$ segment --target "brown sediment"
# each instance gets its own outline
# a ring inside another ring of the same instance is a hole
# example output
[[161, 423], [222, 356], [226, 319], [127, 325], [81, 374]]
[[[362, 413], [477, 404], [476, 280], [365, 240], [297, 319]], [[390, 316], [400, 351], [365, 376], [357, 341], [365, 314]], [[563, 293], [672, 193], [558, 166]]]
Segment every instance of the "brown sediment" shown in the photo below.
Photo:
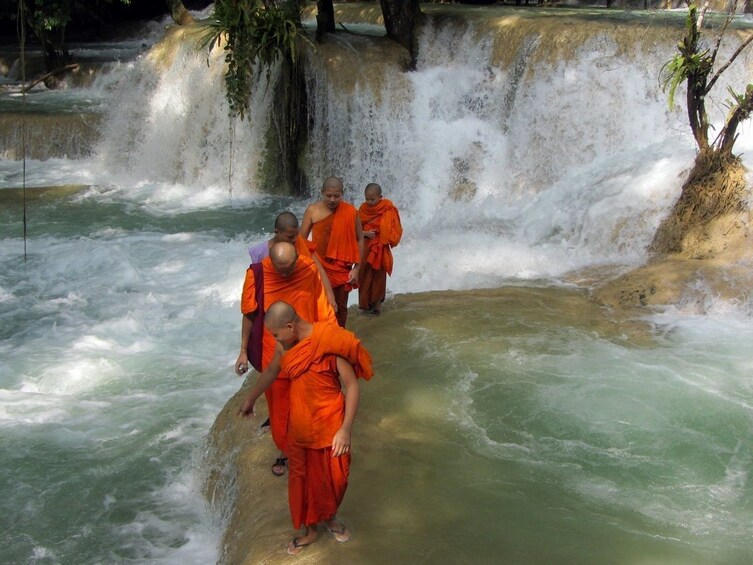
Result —
[[22, 128], [26, 127], [26, 138], [25, 143], [26, 157], [30, 159], [43, 160], [54, 158], [66, 158], [75, 159], [91, 155], [100, 135], [99, 127], [102, 120], [101, 116], [95, 113], [45, 114], [2, 113], [0, 117], [0, 146], [3, 148], [0, 157], [7, 160], [20, 160], [23, 156]]
[[726, 214], [703, 225], [691, 229], [683, 239], [682, 251], [654, 257], [645, 265], [606, 282], [596, 285], [592, 295], [597, 302], [616, 308], [677, 305], [692, 308], [703, 314], [703, 304], [706, 299], [717, 298], [733, 302], [748, 302], [753, 288], [753, 237], [750, 212]]
[[209, 58], [219, 58], [224, 55], [223, 48], [224, 44], [215, 45], [210, 54], [208, 48], [202, 52], [199, 48], [202, 39], [210, 29], [200, 22], [194, 24], [179, 26], [174, 26], [168, 29], [164, 37], [150, 49], [146, 58], [157, 70], [165, 71], [172, 65], [175, 58], [181, 51], [186, 44], [191, 44], [195, 47], [197, 54], [201, 54]]
[[384, 80], [388, 76], [403, 83], [392, 90], [407, 93], [411, 92], [409, 80], [400, 73], [410, 63], [410, 56], [407, 50], [386, 38], [371, 37], [343, 34], [315, 46], [315, 57], [310, 56], [311, 62], [322, 66], [326, 69], [329, 87], [338, 91], [353, 94], [357, 86], [374, 96], [378, 104]]
[[[512, 344], [522, 338], [539, 340], [544, 329], [558, 326], [600, 336], [621, 346], [650, 347], [655, 345], [654, 329], [645, 322], [619, 319], [590, 299], [584, 289], [541, 287], [508, 287], [496, 289], [431, 292], [391, 297], [380, 317], [352, 316], [350, 327], [368, 347], [375, 360], [375, 378], [364, 384], [354, 437], [355, 448], [348, 490], [338, 516], [355, 535], [347, 544], [338, 544], [332, 536], [321, 530], [319, 539], [295, 558], [297, 563], [337, 564], [389, 562], [394, 549], [399, 554], [421, 555], [446, 541], [444, 532], [451, 531], [466, 517], [455, 496], [457, 490], [442, 480], [487, 481], [494, 475], [489, 458], [470, 454], [454, 437], [458, 424], [446, 415], [453, 406], [440, 374], [458, 371], [457, 378], [474, 369], [475, 360], [495, 354], [496, 337]], [[288, 562], [285, 547], [295, 534], [287, 506], [286, 477], [273, 477], [270, 467], [278, 455], [268, 432], [260, 432], [259, 425], [266, 417], [265, 402], [260, 400], [256, 417], [246, 421], [236, 414], [248, 389], [243, 388], [227, 402], [210, 432], [205, 462], [210, 469], [204, 492], [218, 513], [226, 513], [219, 563], [249, 564]], [[418, 354], [422, 346], [415, 341], [425, 333], [445, 345], [463, 343], [461, 350], [446, 357]], [[447, 562], [463, 562], [457, 553], [447, 558]], [[391, 562], [411, 563], [408, 558]]]
[[[287, 558], [285, 551], [288, 543], [296, 533], [292, 526], [287, 501], [287, 473], [280, 478], [272, 474], [271, 467], [279, 454], [267, 429], [259, 427], [269, 415], [263, 397], [257, 403], [255, 416], [247, 420], [238, 415], [238, 409], [245, 399], [249, 389], [249, 382], [256, 377], [254, 373], [234, 396], [230, 398], [216, 419], [207, 439], [208, 448], [203, 460], [207, 470], [204, 488], [205, 496], [217, 514], [222, 515], [224, 532], [219, 552], [218, 563], [240, 565], [271, 563]], [[296, 563], [332, 564], [332, 545], [323, 532], [319, 539], [296, 558]]]
[[27, 187], [25, 196], [22, 188], [10, 188], [0, 190], [0, 203], [22, 202], [24, 198], [27, 200], [39, 200], [49, 198], [62, 198], [84, 191], [90, 185], [72, 184], [42, 187]]
[[[609, 54], [620, 57], [639, 57], [660, 47], [673, 47], [682, 36], [685, 23], [685, 11], [666, 12], [654, 10], [606, 10], [597, 8], [562, 7], [552, 8], [507, 6], [481, 7], [422, 4], [421, 9], [437, 26], [456, 25], [470, 28], [479, 41], [494, 37], [492, 64], [505, 68], [515, 61], [518, 49], [527, 38], [536, 38], [538, 44], [530, 60], [527, 79], [531, 77], [537, 66], [555, 64], [560, 61], [572, 59], [590, 41], [608, 38], [614, 42]], [[346, 3], [335, 6], [336, 21], [346, 26], [349, 22], [383, 25], [380, 7], [374, 4]], [[751, 33], [751, 25], [738, 20], [728, 31], [729, 37], [738, 36], [741, 40]], [[707, 21], [713, 26], [719, 24], [723, 16], [708, 14]], [[313, 6], [304, 11], [303, 19], [313, 19], [317, 10]]]

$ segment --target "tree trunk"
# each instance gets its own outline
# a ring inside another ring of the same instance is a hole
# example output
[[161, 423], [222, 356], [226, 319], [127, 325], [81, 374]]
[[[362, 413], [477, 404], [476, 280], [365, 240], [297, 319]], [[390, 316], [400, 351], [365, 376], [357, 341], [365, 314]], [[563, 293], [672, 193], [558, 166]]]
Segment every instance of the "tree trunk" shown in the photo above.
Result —
[[315, 37], [317, 42], [320, 42], [326, 33], [335, 33], [335, 20], [334, 9], [332, 0], [317, 0], [317, 14], [316, 18], [317, 22], [317, 28]]
[[45, 67], [48, 73], [44, 79], [45, 86], [49, 89], [56, 89], [60, 84], [60, 77], [57, 72], [60, 69], [65, 67], [70, 63], [71, 59], [69, 52], [64, 46], [63, 34], [60, 31], [60, 38], [56, 44], [45, 30], [41, 29], [35, 29], [35, 34], [42, 45], [44, 55]]
[[[271, 114], [269, 127], [266, 133], [266, 146], [267, 156], [262, 171], [262, 188], [266, 191], [272, 193], [304, 195], [308, 187], [301, 165], [300, 157], [305, 146], [308, 134], [307, 95], [303, 61], [291, 62], [288, 58], [284, 58], [278, 80], [273, 88], [273, 98], [280, 102], [275, 104]], [[299, 58], [306, 56], [299, 51]]]
[[166, 0], [168, 8], [170, 10], [173, 21], [179, 25], [187, 25], [195, 22], [194, 18], [190, 14], [183, 4], [182, 0]]
[[380, 0], [387, 36], [404, 47], [410, 52], [411, 58], [411, 67], [415, 67], [418, 49], [416, 29], [420, 21], [422, 14], [417, 0]]
[[744, 197], [746, 192], [745, 169], [739, 159], [729, 154], [725, 154], [711, 148], [698, 153], [689, 177], [683, 186], [681, 195], [669, 215], [663, 221], [657, 231], [649, 251], [662, 254], [684, 252], [689, 239], [698, 239], [698, 235], [710, 221], [730, 212], [740, 212], [746, 209]]

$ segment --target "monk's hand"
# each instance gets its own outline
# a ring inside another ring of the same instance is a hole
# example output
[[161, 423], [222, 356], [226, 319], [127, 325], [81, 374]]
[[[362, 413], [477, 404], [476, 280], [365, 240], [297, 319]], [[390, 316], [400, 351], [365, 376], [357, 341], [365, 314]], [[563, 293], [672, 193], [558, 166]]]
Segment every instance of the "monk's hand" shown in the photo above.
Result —
[[363, 236], [369, 239], [373, 239], [376, 235], [377, 234], [376, 230], [372, 229], [373, 230], [364, 230], [363, 232]]
[[335, 457], [343, 455], [350, 451], [351, 435], [350, 430], [341, 427], [336, 433], [333, 439], [332, 446], [332, 456]]
[[359, 269], [359, 265], [355, 264], [351, 269], [349, 273], [349, 277], [347, 282], [352, 285], [356, 284], [358, 280]]
[[254, 409], [255, 399], [248, 397], [238, 410], [238, 414], [245, 418], [251, 418], [254, 414]]
[[239, 355], [235, 363], [235, 372], [238, 376], [242, 376], [244, 374], [248, 371], [248, 358], [247, 353], [244, 349]]

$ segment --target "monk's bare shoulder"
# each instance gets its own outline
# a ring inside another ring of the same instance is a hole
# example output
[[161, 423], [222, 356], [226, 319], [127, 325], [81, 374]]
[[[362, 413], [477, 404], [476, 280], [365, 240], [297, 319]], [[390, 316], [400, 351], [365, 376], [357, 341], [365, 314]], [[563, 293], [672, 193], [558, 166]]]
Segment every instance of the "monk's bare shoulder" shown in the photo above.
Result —
[[334, 212], [322, 201], [318, 201], [308, 206], [306, 212], [309, 213], [310, 211], [310, 218], [312, 223], [315, 223], [324, 219]]

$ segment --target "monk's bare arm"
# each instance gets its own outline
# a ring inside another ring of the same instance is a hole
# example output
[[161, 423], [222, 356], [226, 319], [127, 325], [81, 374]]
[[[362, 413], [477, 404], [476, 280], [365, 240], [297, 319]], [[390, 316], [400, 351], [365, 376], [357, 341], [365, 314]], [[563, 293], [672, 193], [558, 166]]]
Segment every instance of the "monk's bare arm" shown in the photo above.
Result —
[[[358, 248], [359, 262], [362, 263], [365, 261], [365, 243], [362, 223], [359, 215], [356, 213], [355, 230]], [[354, 283], [358, 281], [358, 275], [360, 264], [356, 264], [351, 271], [349, 282]]]
[[331, 283], [326, 273], [317, 256], [316, 252], [312, 252], [311, 257], [314, 263], [316, 264], [328, 301], [334, 310], [337, 313], [337, 306], [335, 297], [332, 288]]
[[341, 357], [337, 357], [337, 369], [345, 389], [345, 412], [342, 426], [336, 433], [333, 439], [332, 446], [332, 456], [340, 456], [350, 451], [352, 426], [359, 406], [360, 398], [360, 387], [353, 368], [351, 364], [345, 359]]
[[254, 405], [256, 401], [272, 384], [280, 371], [281, 348], [278, 343], [278, 349], [276, 350], [273, 358], [269, 364], [261, 373], [252, 387], [247, 398], [239, 409], [238, 413], [246, 419], [254, 414]]
[[253, 318], [255, 314], [244, 314], [242, 317], [241, 342], [241, 347], [239, 355], [235, 363], [235, 371], [238, 376], [245, 374], [248, 370], [248, 357], [247, 350], [249, 342], [251, 338]]
[[299, 232], [303, 239], [308, 239], [312, 229], [313, 225], [313, 205], [309, 205], [306, 209], [303, 217]]

